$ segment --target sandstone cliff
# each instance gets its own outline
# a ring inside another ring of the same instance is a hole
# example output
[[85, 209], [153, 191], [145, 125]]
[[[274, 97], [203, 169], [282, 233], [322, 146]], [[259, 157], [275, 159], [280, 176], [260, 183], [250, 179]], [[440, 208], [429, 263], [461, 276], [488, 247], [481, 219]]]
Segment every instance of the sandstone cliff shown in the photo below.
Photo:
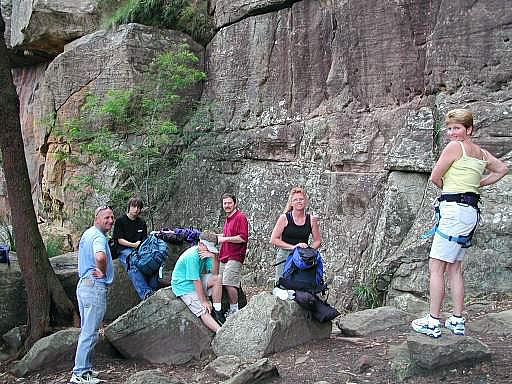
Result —
[[[212, 11], [218, 30], [205, 52], [205, 69], [208, 76], [202, 97], [208, 102], [209, 125], [187, 127], [205, 135], [188, 148], [197, 157], [182, 164], [174, 198], [160, 217], [161, 225], [195, 225], [201, 228], [222, 226], [223, 218], [219, 197], [225, 191], [235, 192], [251, 223], [251, 237], [245, 273], [246, 281], [270, 284], [274, 251], [269, 244], [270, 231], [284, 205], [287, 192], [293, 185], [304, 185], [310, 196], [310, 209], [319, 216], [327, 274], [332, 287], [331, 300], [339, 305], [350, 305], [355, 284], [375, 285], [388, 292], [386, 300], [407, 308], [426, 297], [428, 245], [417, 238], [431, 226], [431, 203], [437, 193], [427, 179], [442, 143], [438, 134], [442, 115], [453, 107], [466, 107], [476, 111], [476, 141], [510, 164], [512, 156], [512, 103], [511, 90], [512, 56], [512, 9], [501, 1], [471, 2], [462, 0], [406, 1], [399, 2], [306, 0], [213, 0]], [[46, 67], [15, 70], [19, 93], [22, 98], [22, 121], [35, 198], [52, 203], [44, 215], [64, 218], [74, 209], [73, 196], [65, 193], [65, 185], [77, 170], [55, 160], [51, 153], [58, 147], [46, 125], [40, 123], [49, 109], [62, 118], [77, 113], [86, 88], [100, 93], [112, 85], [135, 81], [140, 59], [162, 49], [172, 32], [131, 25], [112, 32], [97, 32], [72, 43]], [[498, 184], [484, 190], [484, 227], [477, 233], [477, 245], [468, 252], [465, 279], [469, 294], [512, 292], [510, 252], [512, 244], [512, 179], [509, 175]], [[17, 14], [11, 14], [11, 31], [16, 22]]]

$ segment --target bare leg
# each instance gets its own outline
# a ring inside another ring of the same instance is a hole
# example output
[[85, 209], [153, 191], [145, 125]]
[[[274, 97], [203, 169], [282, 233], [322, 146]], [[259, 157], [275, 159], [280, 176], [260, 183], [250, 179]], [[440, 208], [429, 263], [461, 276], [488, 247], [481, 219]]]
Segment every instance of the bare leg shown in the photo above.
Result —
[[213, 303], [221, 303], [222, 293], [222, 287], [219, 275], [214, 275], [208, 279], [208, 288], [212, 287], [212, 299]]
[[220, 327], [218, 323], [214, 320], [210, 313], [206, 312], [205, 314], [201, 315], [201, 317], [200, 317], [204, 324], [211, 330], [216, 333], [219, 329]]
[[237, 304], [238, 302], [238, 288], [234, 286], [225, 286], [228, 294], [228, 299], [230, 304]]
[[464, 305], [464, 283], [462, 269], [462, 261], [457, 261], [452, 264], [448, 264], [447, 269], [450, 285], [451, 294], [454, 307], [453, 310], [453, 314], [456, 316], [462, 316]]
[[445, 286], [444, 275], [446, 268], [447, 263], [443, 261], [436, 259], [430, 258], [429, 264], [430, 276], [430, 314], [438, 319], [440, 315], [441, 305], [443, 301], [445, 293]]

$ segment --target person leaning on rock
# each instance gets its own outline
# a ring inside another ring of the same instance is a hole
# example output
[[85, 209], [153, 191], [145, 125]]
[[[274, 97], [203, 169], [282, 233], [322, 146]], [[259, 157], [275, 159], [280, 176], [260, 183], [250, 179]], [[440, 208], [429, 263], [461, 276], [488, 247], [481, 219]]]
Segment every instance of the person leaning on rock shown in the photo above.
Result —
[[219, 303], [221, 298], [216, 296], [212, 288], [219, 283], [219, 277], [218, 272], [219, 268], [218, 255], [218, 250], [215, 244], [217, 238], [214, 232], [206, 231], [201, 233], [199, 242], [197, 246], [193, 246], [182, 253], [177, 262], [172, 273], [171, 284], [173, 293], [183, 301], [192, 312], [195, 315], [200, 318], [207, 327], [215, 333], [219, 330], [221, 324], [214, 319], [211, 314], [212, 310], [212, 305], [208, 297], [214, 294], [213, 301]]
[[75, 361], [70, 383], [79, 384], [87, 383], [98, 384], [101, 380], [96, 377], [97, 373], [92, 368], [92, 354], [98, 338], [98, 331], [106, 310], [107, 287], [113, 283], [114, 273], [110, 251], [106, 234], [113, 227], [114, 217], [112, 209], [107, 206], [102, 206], [95, 209], [94, 225], [84, 232], [79, 243], [78, 264], [79, 279], [76, 292], [81, 321], [81, 328], [76, 351]]
[[439, 207], [440, 218], [436, 226], [430, 253], [429, 269], [430, 273], [430, 313], [424, 317], [413, 321], [411, 325], [415, 331], [436, 338], [441, 336], [440, 323], [440, 312], [445, 293], [445, 271], [449, 278], [453, 304], [453, 314], [444, 324], [455, 335], [465, 335], [465, 321], [463, 317], [464, 301], [464, 286], [462, 264], [466, 248], [471, 244], [467, 242], [467, 236], [474, 231], [478, 223], [479, 217], [478, 203], [480, 198], [480, 188], [495, 183], [507, 174], [508, 170], [505, 164], [473, 142], [470, 137], [474, 131], [472, 112], [464, 109], [456, 109], [448, 112], [445, 117], [446, 132], [450, 142], [442, 152], [432, 171], [431, 180], [437, 187], [442, 189]]
[[311, 234], [313, 240], [310, 246], [315, 249], [319, 248], [321, 244], [321, 236], [317, 217], [306, 212], [308, 201], [306, 194], [303, 188], [297, 187], [293, 187], [289, 193], [287, 204], [283, 212], [279, 217], [272, 231], [270, 243], [279, 248], [275, 258], [275, 282], [277, 283], [282, 276], [284, 271], [284, 265], [291, 250], [296, 247], [307, 248]]
[[133, 251], [137, 249], [140, 245], [147, 237], [147, 226], [145, 222], [139, 215], [143, 207], [142, 199], [133, 196], [128, 203], [128, 210], [126, 214], [116, 220], [114, 225], [113, 238], [118, 243], [119, 247], [118, 253], [120, 262], [127, 273], [135, 289], [141, 300], [145, 299], [152, 295], [158, 286], [158, 275], [157, 271], [153, 276], [147, 276], [138, 270], [137, 267], [129, 262], [128, 258]]

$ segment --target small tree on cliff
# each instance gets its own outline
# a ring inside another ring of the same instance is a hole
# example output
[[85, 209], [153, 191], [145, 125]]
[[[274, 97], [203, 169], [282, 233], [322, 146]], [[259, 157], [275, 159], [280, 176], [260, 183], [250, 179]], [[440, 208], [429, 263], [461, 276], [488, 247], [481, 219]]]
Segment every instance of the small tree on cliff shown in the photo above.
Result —
[[[89, 171], [87, 175], [74, 177], [72, 187], [82, 206], [86, 207], [93, 194], [117, 207], [124, 206], [130, 195], [136, 194], [142, 197], [147, 208], [146, 216], [153, 227], [156, 212], [170, 197], [170, 191], [181, 156], [181, 148], [187, 145], [187, 140], [193, 137], [193, 133], [183, 134], [183, 125], [193, 117], [196, 105], [187, 94], [190, 90], [205, 78], [205, 74], [194, 67], [199, 60], [189, 49], [188, 45], [178, 45], [171, 51], [159, 55], [153, 60], [144, 74], [140, 85], [131, 89], [110, 90], [104, 97], [88, 95], [78, 117], [63, 122], [56, 126], [54, 133], [67, 143], [70, 148], [78, 144], [79, 156], [62, 152], [55, 153], [61, 159], [79, 164]], [[97, 169], [102, 166], [114, 171], [113, 183], [105, 183], [105, 176], [98, 176]], [[80, 157], [87, 154], [86, 160]]]
[[12, 79], [9, 57], [4, 37], [5, 26], [0, 10], [0, 145], [9, 201], [17, 246], [17, 255], [27, 294], [29, 335], [25, 344], [26, 350], [36, 341], [47, 334], [50, 326], [50, 310], [52, 302], [60, 314], [76, 316], [73, 305], [65, 293], [51, 266], [47, 257], [45, 247], [37, 223], [31, 195], [31, 190], [22, 137], [19, 115], [19, 102]]

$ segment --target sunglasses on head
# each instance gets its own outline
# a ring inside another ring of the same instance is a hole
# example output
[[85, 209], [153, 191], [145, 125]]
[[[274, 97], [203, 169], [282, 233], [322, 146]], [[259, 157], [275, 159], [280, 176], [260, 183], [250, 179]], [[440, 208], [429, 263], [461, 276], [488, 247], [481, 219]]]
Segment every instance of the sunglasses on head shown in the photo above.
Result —
[[95, 213], [95, 217], [97, 217], [101, 211], [108, 209], [109, 209], [113, 211], [113, 208], [112, 207], [107, 205], [102, 205], [104, 206], [99, 206], [101, 207], [96, 208]]

